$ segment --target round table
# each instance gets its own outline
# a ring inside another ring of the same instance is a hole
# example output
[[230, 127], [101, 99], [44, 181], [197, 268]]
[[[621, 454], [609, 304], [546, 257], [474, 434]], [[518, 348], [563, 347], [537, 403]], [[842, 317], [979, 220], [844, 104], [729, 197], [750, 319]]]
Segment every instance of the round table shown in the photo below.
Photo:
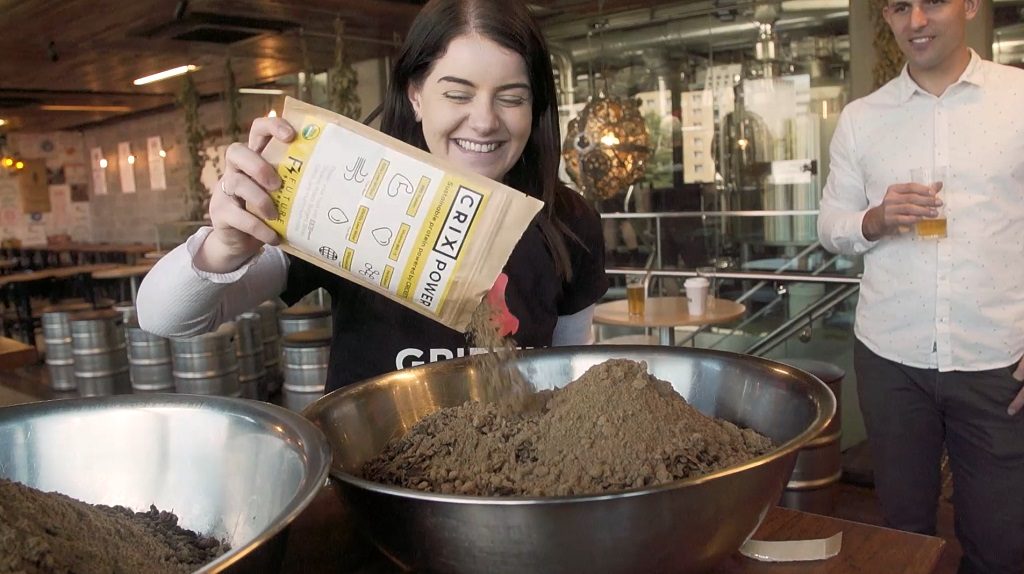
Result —
[[643, 316], [629, 315], [626, 299], [601, 303], [595, 307], [594, 322], [599, 324], [660, 329], [660, 342], [664, 345], [675, 345], [675, 327], [686, 326], [701, 326], [728, 322], [743, 316], [746, 310], [744, 305], [730, 300], [712, 297], [708, 298], [706, 312], [701, 315], [691, 315], [688, 310], [687, 298], [683, 297], [647, 297], [645, 305], [645, 312]]

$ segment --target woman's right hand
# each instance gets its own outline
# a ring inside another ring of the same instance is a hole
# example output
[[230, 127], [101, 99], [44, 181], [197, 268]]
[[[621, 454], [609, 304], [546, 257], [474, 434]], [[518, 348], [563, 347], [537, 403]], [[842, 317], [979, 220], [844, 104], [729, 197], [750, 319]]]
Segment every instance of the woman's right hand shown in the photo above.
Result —
[[282, 118], [261, 117], [254, 121], [250, 130], [248, 144], [234, 143], [227, 148], [224, 173], [212, 195], [210, 205], [210, 216], [213, 229], [196, 254], [194, 263], [198, 268], [215, 273], [225, 273], [235, 270], [259, 251], [264, 244], [277, 245], [279, 236], [262, 219], [276, 219], [278, 213], [268, 192], [280, 188], [281, 181], [273, 166], [260, 155], [273, 137], [288, 143], [296, 136], [293, 128]]

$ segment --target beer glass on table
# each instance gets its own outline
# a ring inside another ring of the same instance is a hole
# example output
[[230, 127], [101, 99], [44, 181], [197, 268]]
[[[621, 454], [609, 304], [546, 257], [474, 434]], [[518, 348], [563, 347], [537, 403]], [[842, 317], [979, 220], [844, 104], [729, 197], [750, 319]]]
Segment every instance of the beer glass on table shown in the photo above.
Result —
[[629, 316], [643, 316], [645, 312], [646, 289], [645, 286], [644, 275], [628, 275], [626, 279], [627, 291], [627, 304]]

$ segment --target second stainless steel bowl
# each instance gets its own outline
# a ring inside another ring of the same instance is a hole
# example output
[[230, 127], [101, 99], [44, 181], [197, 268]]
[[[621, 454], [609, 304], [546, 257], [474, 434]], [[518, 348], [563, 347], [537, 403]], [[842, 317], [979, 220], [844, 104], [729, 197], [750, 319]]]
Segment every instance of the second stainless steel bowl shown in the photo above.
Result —
[[541, 498], [493, 498], [432, 494], [371, 482], [358, 477], [362, 464], [383, 450], [388, 441], [407, 432], [421, 418], [441, 408], [459, 405], [468, 400], [490, 400], [480, 373], [472, 359], [451, 360], [394, 372], [324, 396], [304, 411], [326, 434], [333, 453], [332, 479], [378, 547], [400, 564], [419, 571], [471, 573], [628, 573], [705, 571], [735, 551], [755, 530], [769, 507], [778, 500], [792, 470], [797, 450], [823, 429], [835, 412], [835, 399], [827, 387], [811, 375], [778, 363], [739, 354], [685, 348], [623, 346], [619, 347], [565, 347], [522, 352], [512, 363], [536, 389], [559, 388], [606, 359], [622, 357], [646, 361], [652, 374], [667, 381], [698, 410], [765, 434], [781, 446], [745, 464], [702, 477], [654, 487], [600, 495]]

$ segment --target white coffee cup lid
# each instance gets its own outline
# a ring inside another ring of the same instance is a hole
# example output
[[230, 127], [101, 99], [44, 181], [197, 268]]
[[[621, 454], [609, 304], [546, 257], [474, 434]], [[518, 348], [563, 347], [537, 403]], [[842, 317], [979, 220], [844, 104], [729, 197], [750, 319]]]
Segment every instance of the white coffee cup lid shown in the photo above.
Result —
[[684, 287], [707, 287], [711, 284], [708, 279], [704, 277], [691, 277], [686, 279], [684, 283]]

